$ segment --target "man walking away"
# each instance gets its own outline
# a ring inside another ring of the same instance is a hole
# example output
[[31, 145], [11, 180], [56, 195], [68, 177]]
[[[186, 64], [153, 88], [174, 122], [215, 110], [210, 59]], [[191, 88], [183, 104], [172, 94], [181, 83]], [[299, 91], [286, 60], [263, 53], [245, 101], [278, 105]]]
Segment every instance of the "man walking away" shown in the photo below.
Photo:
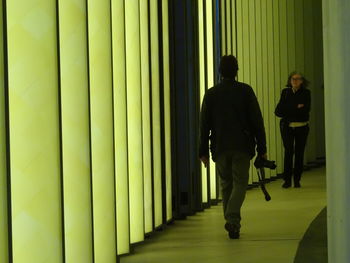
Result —
[[216, 173], [221, 177], [221, 185], [223, 200], [224, 219], [226, 220], [225, 227], [231, 239], [238, 239], [240, 234], [241, 223], [241, 207], [245, 198], [246, 190], [248, 185], [250, 161], [255, 155], [255, 147], [259, 156], [266, 159], [266, 138], [263, 120], [260, 108], [256, 97], [252, 88], [248, 85], [235, 80], [237, 75], [238, 65], [236, 58], [231, 55], [221, 57], [219, 71], [221, 78], [220, 83], [207, 91], [203, 99], [201, 112], [199, 156], [206, 168], [209, 163], [209, 141], [213, 161], [216, 163]]

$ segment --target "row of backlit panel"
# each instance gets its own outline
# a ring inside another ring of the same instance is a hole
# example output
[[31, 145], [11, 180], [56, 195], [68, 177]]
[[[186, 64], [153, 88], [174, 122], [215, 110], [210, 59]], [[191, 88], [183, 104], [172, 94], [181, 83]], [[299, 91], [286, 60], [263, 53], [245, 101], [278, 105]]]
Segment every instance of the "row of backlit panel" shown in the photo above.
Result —
[[[33, 0], [23, 2], [17, 1], [6, 2], [8, 58], [9, 147], [10, 157], [12, 248], [14, 262], [61, 262], [63, 257], [69, 262], [115, 262], [117, 254], [129, 253], [130, 244], [142, 241], [145, 235], [172, 218], [171, 196], [169, 51], [168, 30], [168, 2], [130, 0], [126, 1], [94, 0], [69, 1]], [[159, 36], [162, 31], [163, 54], [159, 53]], [[163, 73], [163, 84], [159, 81], [160, 67]], [[161, 164], [162, 154], [165, 154], [165, 168]], [[164, 132], [164, 152], [160, 141]], [[159, 3], [162, 10], [159, 24]], [[165, 92], [161, 101], [160, 88]], [[161, 120], [161, 109], [165, 119]], [[163, 121], [164, 131], [160, 130]], [[3, 172], [1, 179], [6, 180]], [[159, 64], [161, 56], [163, 63]]]
[[[211, 1], [198, 1], [198, 38], [199, 68], [199, 92], [200, 106], [201, 104], [207, 87], [212, 87], [214, 84], [214, 45], [213, 22], [213, 2]], [[202, 203], [210, 203], [210, 200], [217, 200], [217, 181], [215, 170], [215, 165], [210, 159], [210, 165], [208, 169], [201, 164], [202, 197]]]
[[[8, 257], [8, 240], [7, 207], [7, 194], [6, 187], [7, 189], [6, 170], [6, 139], [5, 135], [6, 133], [5, 126], [6, 128], [5, 115], [5, 93], [4, 86], [5, 82], [4, 67], [4, 50], [3, 25], [1, 22], [0, 29], [0, 216], [0, 256], [0, 262], [9, 262]], [[0, 21], [3, 22], [3, 4], [2, 0], [0, 0]]]

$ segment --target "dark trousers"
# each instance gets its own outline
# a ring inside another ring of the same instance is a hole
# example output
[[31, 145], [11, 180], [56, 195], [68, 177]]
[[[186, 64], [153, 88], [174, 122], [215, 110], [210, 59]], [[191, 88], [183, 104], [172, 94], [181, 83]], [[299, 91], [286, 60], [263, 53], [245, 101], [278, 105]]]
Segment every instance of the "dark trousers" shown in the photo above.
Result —
[[[291, 182], [291, 179], [294, 173], [294, 183], [300, 181], [303, 170], [304, 157], [304, 153], [308, 135], [309, 131], [309, 127], [308, 125], [300, 127], [292, 128], [282, 124], [281, 122], [281, 133], [284, 147], [285, 151], [284, 156], [284, 180], [287, 182]], [[293, 167], [293, 155], [294, 157], [294, 170]]]
[[217, 159], [216, 164], [216, 170], [217, 174], [221, 179], [221, 188], [222, 190], [223, 206], [225, 221], [234, 225], [235, 229], [239, 230], [241, 226], [240, 222], [241, 220], [241, 207], [245, 198], [246, 190], [248, 185], [249, 173], [250, 162], [250, 158], [249, 154], [240, 152], [229, 152], [220, 155]]

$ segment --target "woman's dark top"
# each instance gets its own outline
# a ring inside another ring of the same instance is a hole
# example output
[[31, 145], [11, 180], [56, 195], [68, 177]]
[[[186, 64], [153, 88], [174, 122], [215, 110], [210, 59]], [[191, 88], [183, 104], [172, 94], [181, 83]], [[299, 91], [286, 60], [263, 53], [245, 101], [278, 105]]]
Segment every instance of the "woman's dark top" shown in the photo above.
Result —
[[[311, 105], [311, 101], [310, 90], [302, 87], [294, 93], [291, 87], [287, 87], [282, 90], [280, 101], [278, 103], [275, 110], [275, 115], [282, 118], [284, 120], [290, 122], [307, 122], [309, 119], [309, 114]], [[298, 108], [298, 104], [302, 104], [305, 106]]]

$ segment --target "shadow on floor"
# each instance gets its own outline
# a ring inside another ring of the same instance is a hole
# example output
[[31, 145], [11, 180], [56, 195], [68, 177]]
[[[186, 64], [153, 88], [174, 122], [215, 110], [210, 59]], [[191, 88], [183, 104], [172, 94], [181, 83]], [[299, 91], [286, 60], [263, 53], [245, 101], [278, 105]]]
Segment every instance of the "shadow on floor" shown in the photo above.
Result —
[[327, 208], [325, 207], [318, 215], [313, 221], [308, 228], [299, 244], [294, 263], [308, 263], [312, 262], [323, 263], [328, 263], [327, 244]]

